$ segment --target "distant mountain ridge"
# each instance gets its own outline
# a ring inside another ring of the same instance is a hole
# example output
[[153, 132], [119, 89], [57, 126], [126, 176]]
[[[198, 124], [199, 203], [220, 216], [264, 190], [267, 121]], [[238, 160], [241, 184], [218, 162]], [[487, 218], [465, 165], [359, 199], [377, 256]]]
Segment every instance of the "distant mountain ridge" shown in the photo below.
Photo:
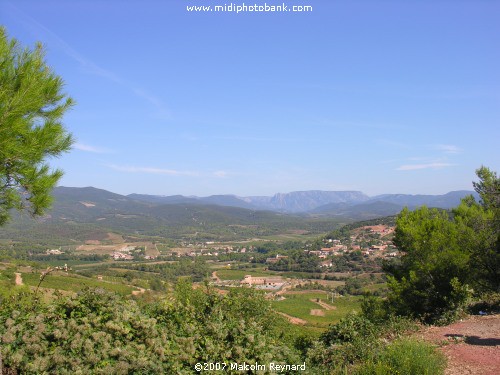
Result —
[[[375, 208], [379, 211], [398, 213], [403, 207], [415, 208], [423, 205], [447, 209], [457, 206], [462, 198], [471, 194], [478, 198], [477, 194], [473, 191], [454, 191], [440, 195], [384, 194], [370, 197], [359, 191], [330, 191], [312, 190], [310, 191], [299, 191], [287, 193], [278, 193], [272, 196], [257, 196], [239, 197], [235, 195], [216, 195], [205, 197], [186, 197], [181, 195], [169, 196], [146, 195], [140, 194], [131, 194], [126, 196], [136, 200], [159, 204], [174, 204], [178, 203], [199, 204], [211, 204], [257, 210], [266, 210], [287, 213], [308, 213], [337, 215], [334, 211], [340, 209], [346, 213], [346, 208], [361, 205], [353, 211], [359, 212], [362, 207]], [[375, 202], [381, 202], [374, 206]]]
[[403, 206], [407, 206], [411, 208], [424, 205], [448, 209], [457, 206], [460, 202], [461, 199], [468, 195], [473, 195], [476, 199], [479, 198], [478, 194], [473, 191], [468, 191], [463, 190], [459, 191], [454, 191], [441, 195], [418, 195], [396, 194], [389, 194], [379, 195], [371, 198], [369, 201], [380, 201], [394, 203]]
[[310, 191], [299, 191], [287, 193], [278, 193], [272, 196], [259, 196], [239, 197], [235, 195], [215, 195], [204, 197], [164, 196], [137, 194], [131, 194], [126, 197], [138, 200], [153, 203], [165, 204], [176, 203], [195, 203], [212, 204], [258, 210], [266, 210], [291, 213], [296, 213], [307, 212], [323, 205], [334, 203], [347, 203], [352, 204], [364, 202], [371, 198], [359, 191], [328, 191], [312, 190]]
[[412, 208], [425, 204], [432, 207], [449, 208], [459, 204], [460, 199], [474, 192], [466, 191], [451, 192], [443, 195], [419, 195], [389, 194], [373, 197], [354, 191], [328, 192], [319, 190], [276, 194], [271, 196], [238, 197], [234, 195], [216, 195], [207, 197], [161, 196], [134, 194], [126, 196], [91, 187], [80, 188], [58, 187], [53, 190], [54, 206], [42, 217], [34, 220], [21, 212], [14, 212], [12, 221], [0, 229], [0, 238], [9, 239], [24, 238], [28, 235], [42, 242], [47, 238], [67, 243], [68, 239], [78, 241], [97, 238], [106, 239], [108, 231], [127, 235], [156, 236], [179, 239], [194, 238], [199, 241], [248, 239], [291, 232], [320, 233], [330, 231], [337, 225], [357, 221], [374, 219], [397, 214], [405, 206]]
[[384, 216], [396, 215], [405, 207], [412, 209], [425, 205], [431, 207], [446, 209], [450, 209], [459, 205], [462, 198], [468, 195], [473, 195], [476, 200], [480, 199], [478, 195], [475, 191], [455, 191], [440, 195], [419, 195], [397, 194], [386, 194], [373, 197], [363, 202], [349, 205], [345, 204], [332, 203], [318, 207], [308, 213], [326, 216], [340, 216], [354, 218], [361, 220], [366, 220]]

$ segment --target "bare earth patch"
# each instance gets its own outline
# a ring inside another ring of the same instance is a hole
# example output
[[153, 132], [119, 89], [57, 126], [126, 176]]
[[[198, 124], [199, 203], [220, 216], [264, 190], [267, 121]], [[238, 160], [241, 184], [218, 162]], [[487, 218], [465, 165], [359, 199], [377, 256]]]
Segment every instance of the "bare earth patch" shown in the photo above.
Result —
[[309, 300], [317, 304], [326, 310], [335, 310], [336, 308], [337, 307], [327, 304], [327, 303], [320, 300], [319, 301], [316, 299], [311, 299]]
[[278, 313], [286, 318], [290, 321], [290, 323], [298, 325], [303, 325], [307, 324], [307, 321], [303, 320], [304, 319], [297, 318], [281, 312], [278, 312]]
[[212, 274], [212, 279], [216, 282], [221, 282], [221, 280], [218, 276], [216, 271], [213, 271]]
[[17, 273], [16, 271], [15, 276], [15, 284], [18, 285], [23, 285], [23, 281], [21, 273]]
[[146, 289], [139, 287], [135, 286], [131, 286], [131, 287], [136, 288], [139, 290], [134, 290], [131, 292], [133, 296], [134, 295], [139, 295], [145, 293]]
[[310, 311], [310, 315], [315, 316], [325, 316], [325, 311], [321, 309], [311, 309]]
[[119, 243], [124, 243], [125, 241], [123, 238], [123, 236], [119, 234], [109, 232], [108, 234], [107, 232], [107, 239], [113, 242], [114, 243], [121, 244]]
[[418, 333], [418, 336], [438, 346], [440, 351], [448, 358], [448, 364], [445, 375], [467, 375], [471, 374], [492, 375], [500, 374], [500, 315], [492, 315], [490, 316], [471, 316], [459, 322], [443, 327], [429, 327]]

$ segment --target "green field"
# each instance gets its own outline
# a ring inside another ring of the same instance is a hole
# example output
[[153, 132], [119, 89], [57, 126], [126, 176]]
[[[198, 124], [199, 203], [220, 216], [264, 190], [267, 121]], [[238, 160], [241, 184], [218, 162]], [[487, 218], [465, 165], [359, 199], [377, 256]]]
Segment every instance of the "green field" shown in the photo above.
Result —
[[[273, 301], [271, 306], [278, 311], [303, 320], [307, 321], [305, 327], [314, 330], [322, 330], [327, 328], [330, 324], [338, 322], [344, 316], [353, 311], [360, 311], [361, 297], [354, 296], [344, 297], [336, 297], [331, 303], [331, 297], [326, 292], [320, 291], [311, 291], [309, 292], [293, 292], [284, 294], [285, 299], [281, 301]], [[311, 300], [319, 299], [334, 307], [334, 309], [328, 310]], [[320, 310], [325, 316], [311, 315], [311, 310]], [[330, 298], [329, 302], [326, 298]]]
[[54, 267], [57, 266], [63, 266], [66, 264], [70, 267], [93, 266], [101, 264], [106, 264], [109, 262], [104, 262], [101, 260], [93, 261], [89, 261], [81, 260], [75, 259], [77, 260], [45, 260], [39, 263], [49, 265]]
[[245, 275], [251, 275], [254, 277], [278, 276], [280, 276], [283, 274], [282, 273], [273, 271], [265, 271], [261, 268], [262, 269], [220, 269], [216, 270], [218, 277], [222, 280], [242, 280]]
[[[88, 278], [80, 277], [56, 275], [48, 274], [42, 282], [41, 287], [46, 288], [76, 292], [80, 291], [86, 287], [95, 288], [103, 288], [117, 293], [123, 295], [129, 295], [135, 289], [126, 285], [106, 282]], [[40, 279], [40, 275], [36, 273], [22, 273], [23, 283], [30, 286], [37, 286]]]

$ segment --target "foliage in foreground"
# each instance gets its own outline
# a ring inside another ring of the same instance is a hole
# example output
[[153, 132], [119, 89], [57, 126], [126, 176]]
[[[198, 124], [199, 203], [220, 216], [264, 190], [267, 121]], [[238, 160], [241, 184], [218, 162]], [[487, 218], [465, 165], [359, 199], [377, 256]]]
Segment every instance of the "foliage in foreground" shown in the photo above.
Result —
[[[399, 340], [402, 334], [416, 327], [406, 319], [386, 317], [382, 320], [370, 320], [363, 314], [351, 314], [332, 326], [319, 338], [303, 336], [272, 310], [268, 301], [259, 293], [252, 289], [236, 288], [223, 297], [207, 286], [194, 289], [190, 282], [179, 280], [173, 296], [159, 300], [136, 301], [100, 289], [87, 289], [72, 298], [62, 296], [45, 304], [25, 287], [17, 287], [19, 292], [3, 293], [0, 312], [0, 348], [4, 368], [24, 374], [52, 373], [65, 374], [126, 374], [130, 373], [153, 374], [163, 373], [196, 374], [195, 363], [215, 362], [267, 364], [271, 362], [289, 364], [307, 363], [305, 374], [410, 374], [427, 373], [422, 364], [438, 363], [437, 370], [429, 373], [438, 374], [442, 361], [429, 345], [409, 340]], [[408, 362], [415, 363], [408, 368]]]
[[369, 374], [378, 375], [401, 374], [410, 375], [431, 374], [435, 375], [442, 374], [445, 366], [445, 359], [430, 344], [411, 338], [403, 338], [404, 334], [416, 329], [416, 325], [412, 321], [402, 318], [389, 317], [385, 320], [376, 322], [372, 321], [362, 314], [349, 314], [337, 324], [330, 327], [310, 349], [308, 353], [308, 358], [319, 374]]
[[443, 373], [445, 366], [445, 360], [443, 356], [437, 353], [432, 346], [424, 342], [408, 338], [400, 338], [384, 348], [376, 358], [370, 360], [355, 368], [352, 372], [356, 375], [397, 375], [401, 374], [410, 375], [435, 375]]
[[194, 366], [197, 362], [267, 362], [298, 363], [299, 358], [294, 349], [285, 342], [278, 329], [277, 316], [269, 311], [268, 302], [251, 290], [236, 290], [225, 297], [211, 291], [193, 290], [191, 284], [180, 282], [175, 297], [143, 306], [135, 302], [101, 290], [85, 290], [74, 298], [62, 297], [50, 304], [42, 304], [30, 292], [3, 299], [0, 314], [1, 348], [4, 366], [25, 373], [48, 373], [71, 374], [105, 373], [122, 374], [137, 372], [145, 374], [172, 373], [182, 374], [195, 373]]

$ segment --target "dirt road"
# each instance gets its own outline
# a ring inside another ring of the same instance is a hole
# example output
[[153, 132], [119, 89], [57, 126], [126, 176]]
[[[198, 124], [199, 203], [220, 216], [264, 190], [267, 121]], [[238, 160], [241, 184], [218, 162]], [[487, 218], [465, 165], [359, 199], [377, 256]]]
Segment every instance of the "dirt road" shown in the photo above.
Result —
[[287, 314], [280, 312], [277, 313], [287, 318], [290, 322], [290, 323], [298, 325], [302, 325], [307, 324], [307, 321], [304, 320], [296, 317], [291, 316]]
[[448, 358], [448, 364], [445, 375], [469, 375], [473, 374], [488, 375], [495, 375], [499, 373], [500, 365], [500, 315], [492, 315], [490, 316], [471, 316], [463, 320], [444, 327], [430, 327], [425, 329], [418, 334], [421, 338], [438, 346], [440, 351]]
[[310, 301], [315, 303], [317, 304], [326, 310], [335, 310], [336, 308], [336, 306], [333, 306], [326, 303], [320, 300], [318, 301], [317, 299], [313, 298], [314, 299], [310, 299]]

